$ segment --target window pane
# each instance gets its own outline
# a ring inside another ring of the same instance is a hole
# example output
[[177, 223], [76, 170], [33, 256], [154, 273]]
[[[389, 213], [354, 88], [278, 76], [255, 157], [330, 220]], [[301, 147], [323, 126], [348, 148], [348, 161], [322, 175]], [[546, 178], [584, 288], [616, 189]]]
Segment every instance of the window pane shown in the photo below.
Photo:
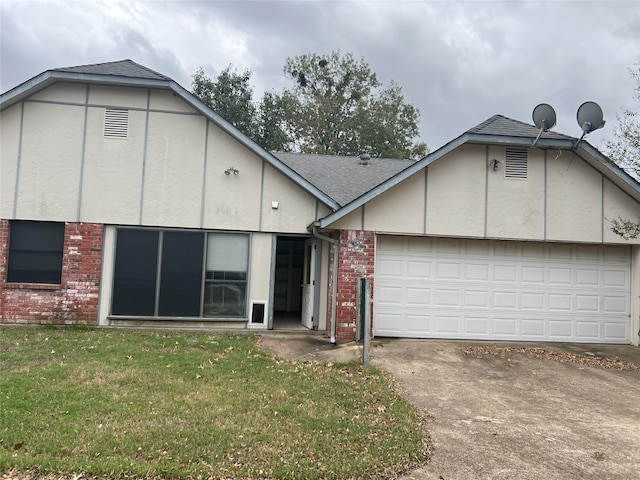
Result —
[[153, 316], [155, 309], [156, 276], [158, 252], [158, 240], [159, 232], [155, 231], [122, 229], [117, 231], [116, 255], [115, 264], [112, 309], [112, 314], [119, 315]]
[[11, 221], [10, 226], [9, 250], [7, 282], [46, 283], [60, 284], [61, 280], [65, 223], [51, 222]]
[[244, 234], [209, 234], [207, 242], [207, 264], [204, 307], [204, 316], [243, 317], [246, 313], [246, 289], [249, 243], [249, 236]]
[[246, 272], [248, 260], [248, 245], [249, 239], [248, 235], [240, 234], [209, 234], [208, 239], [207, 271], [236, 271]]
[[203, 261], [204, 233], [188, 232], [166, 231], [163, 235], [162, 257], [160, 285], [159, 316], [200, 316]]
[[244, 316], [245, 312], [246, 298], [246, 283], [233, 283], [207, 282], [205, 289], [205, 293], [204, 312], [205, 316]]

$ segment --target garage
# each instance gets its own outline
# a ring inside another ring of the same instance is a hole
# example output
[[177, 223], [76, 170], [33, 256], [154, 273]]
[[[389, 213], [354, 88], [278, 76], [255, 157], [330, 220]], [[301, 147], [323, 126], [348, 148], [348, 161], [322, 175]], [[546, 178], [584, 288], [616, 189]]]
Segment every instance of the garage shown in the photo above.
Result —
[[631, 303], [630, 247], [577, 244], [482, 240], [448, 238], [377, 235], [374, 283], [374, 335], [381, 337], [476, 339], [534, 341], [560, 341], [594, 343], [631, 343], [630, 315]]

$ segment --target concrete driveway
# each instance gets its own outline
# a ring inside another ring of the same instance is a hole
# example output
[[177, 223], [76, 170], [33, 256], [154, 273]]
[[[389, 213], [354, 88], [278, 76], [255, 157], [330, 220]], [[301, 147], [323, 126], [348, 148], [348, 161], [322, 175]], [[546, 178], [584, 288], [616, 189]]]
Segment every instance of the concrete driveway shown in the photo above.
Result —
[[[406, 476], [404, 480], [536, 479], [640, 480], [640, 371], [605, 369], [586, 365], [587, 361], [616, 357], [640, 366], [640, 348], [628, 346], [487, 343], [437, 340], [375, 340], [371, 355], [372, 363], [392, 374], [413, 404], [431, 417], [428, 427], [435, 445], [431, 460], [426, 466]], [[262, 347], [283, 357], [323, 361], [345, 361], [356, 357], [360, 350], [354, 343], [332, 347], [325, 338], [315, 335], [263, 335]], [[504, 352], [507, 347], [519, 348], [523, 347], [544, 348], [548, 353], [536, 359], [516, 351]], [[574, 358], [574, 363], [559, 363], [560, 354]], [[500, 349], [496, 355], [483, 355], [484, 350]], [[475, 349], [473, 355], [464, 354], [471, 347]]]
[[[404, 389], [409, 400], [432, 417], [428, 427], [436, 448], [429, 464], [404, 478], [419, 480], [494, 479], [583, 479], [640, 479], [640, 371], [624, 371], [590, 367], [580, 363], [559, 363], [553, 353], [541, 358], [532, 358], [520, 353], [511, 352], [500, 355], [465, 355], [465, 350], [474, 345], [481, 345], [480, 352], [488, 345], [504, 349], [507, 344], [479, 344], [470, 342], [393, 340], [386, 342], [375, 342], [371, 357], [374, 364], [390, 372]], [[640, 347], [626, 347], [535, 344], [529, 346], [566, 354], [577, 360], [618, 355], [640, 365]], [[516, 349], [524, 344], [510, 345]]]

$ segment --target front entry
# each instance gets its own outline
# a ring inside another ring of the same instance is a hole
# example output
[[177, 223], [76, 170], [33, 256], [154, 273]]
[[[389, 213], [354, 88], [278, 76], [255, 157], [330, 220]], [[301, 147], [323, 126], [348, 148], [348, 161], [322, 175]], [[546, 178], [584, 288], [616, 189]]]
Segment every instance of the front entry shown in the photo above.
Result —
[[315, 239], [306, 237], [296, 237], [282, 236], [277, 238], [274, 281], [273, 314], [272, 329], [312, 329], [314, 325], [313, 313], [314, 309], [315, 249]]

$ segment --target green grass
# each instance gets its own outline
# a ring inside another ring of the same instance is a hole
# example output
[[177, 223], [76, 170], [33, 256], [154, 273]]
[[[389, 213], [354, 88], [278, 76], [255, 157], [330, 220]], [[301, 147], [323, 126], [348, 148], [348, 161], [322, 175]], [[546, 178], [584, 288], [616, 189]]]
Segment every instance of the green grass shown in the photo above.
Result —
[[13, 327], [0, 329], [0, 472], [18, 472], [40, 475], [55, 473], [114, 478], [269, 478], [298, 479], [389, 478], [427, 461], [428, 444], [417, 412], [391, 388], [382, 371], [353, 364], [341, 365], [290, 362], [272, 357], [258, 349], [255, 336], [101, 330]]

